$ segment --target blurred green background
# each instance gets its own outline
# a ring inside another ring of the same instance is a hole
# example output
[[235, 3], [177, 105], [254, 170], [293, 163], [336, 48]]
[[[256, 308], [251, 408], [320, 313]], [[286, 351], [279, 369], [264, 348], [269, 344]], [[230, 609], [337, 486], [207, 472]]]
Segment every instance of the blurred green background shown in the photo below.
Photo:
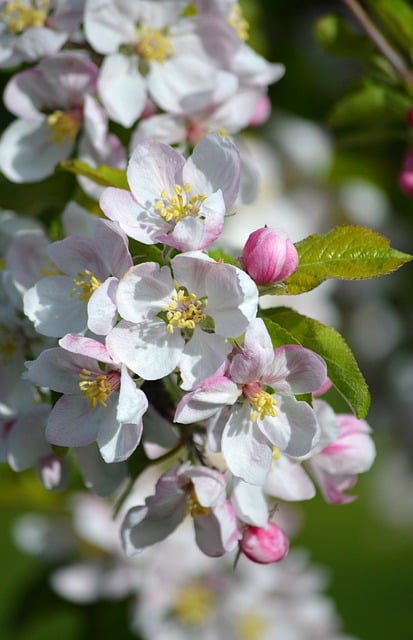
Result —
[[[398, 316], [403, 333], [393, 352], [378, 360], [355, 353], [371, 388], [373, 400], [368, 420], [374, 429], [378, 455], [374, 469], [360, 479], [355, 491], [359, 500], [341, 507], [326, 505], [320, 497], [303, 506], [303, 526], [294, 544], [309, 548], [312, 561], [328, 567], [331, 579], [328, 591], [335, 600], [347, 633], [363, 640], [408, 640], [413, 637], [411, 618], [413, 590], [413, 408], [408, 363], [412, 362], [413, 266], [409, 265], [390, 277], [381, 294]], [[47, 565], [18, 551], [12, 541], [11, 527], [16, 517], [28, 510], [44, 512], [58, 504], [59, 498], [44, 498], [37, 481], [31, 474], [12, 475], [3, 467], [0, 472], [0, 542], [2, 550], [2, 578], [0, 582], [0, 640], [81, 640], [99, 636], [126, 639], [132, 637], [127, 629], [128, 602], [118, 605], [104, 603], [88, 606], [70, 605], [52, 594], [47, 585]], [[363, 70], [358, 62], [326, 55], [314, 39], [313, 26], [319, 16], [335, 11], [345, 14], [342, 2], [309, 2], [305, 0], [247, 0], [243, 5], [252, 25], [250, 43], [272, 61], [283, 62], [287, 70], [284, 78], [270, 89], [274, 109], [324, 123], [332, 107], [359, 78]], [[397, 178], [408, 143], [407, 127], [400, 126], [400, 134], [389, 139], [352, 144], [334, 133], [336, 152], [325, 186], [335, 188], [349, 178], [363, 177], [385, 190], [391, 206], [391, 216], [385, 232], [402, 251], [413, 252], [413, 202], [400, 193]], [[350, 287], [339, 287], [333, 295], [342, 317], [340, 330], [345, 334], [355, 306], [377, 292], [373, 283], [365, 282], [354, 297]], [[401, 371], [405, 372], [399, 385], [394, 381]]]

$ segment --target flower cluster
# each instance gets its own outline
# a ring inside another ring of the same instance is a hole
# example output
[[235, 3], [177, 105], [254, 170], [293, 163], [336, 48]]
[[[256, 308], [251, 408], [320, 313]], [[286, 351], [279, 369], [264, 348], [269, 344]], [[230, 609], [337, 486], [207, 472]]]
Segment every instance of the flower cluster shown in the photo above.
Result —
[[[13, 182], [38, 181], [52, 174], [57, 163], [73, 155], [95, 166], [103, 163], [125, 168], [127, 152], [119, 138], [108, 130], [109, 120], [130, 129], [131, 151], [139, 141], [149, 138], [181, 145], [184, 149], [200, 140], [207, 132], [219, 130], [234, 134], [252, 123], [259, 124], [268, 114], [267, 86], [284, 75], [282, 64], [270, 64], [247, 45], [248, 25], [236, 0], [226, 2], [177, 0], [138, 0], [129, 4], [111, 0], [1, 0], [0, 5], [0, 68], [7, 69], [29, 62], [30, 67], [13, 74], [4, 91], [4, 105], [16, 118], [6, 129], [0, 141], [0, 170]], [[82, 178], [82, 187], [96, 193], [96, 186]]]
[[[298, 252], [283, 232], [263, 227], [249, 236], [238, 265], [215, 258], [209, 245], [219, 237], [225, 217], [237, 197], [240, 183], [240, 156], [234, 143], [219, 134], [208, 134], [197, 144], [188, 159], [168, 145], [153, 141], [137, 144], [126, 171], [130, 190], [108, 187], [101, 196], [101, 208], [107, 218], [97, 218], [71, 204], [64, 214], [67, 237], [47, 245], [39, 231], [22, 228], [12, 240], [5, 255], [6, 272], [27, 322], [47, 343], [27, 364], [22, 383], [30, 386], [32, 403], [24, 413], [7, 415], [2, 429], [3, 457], [17, 470], [40, 464], [45, 485], [57, 489], [67, 481], [67, 448], [71, 449], [87, 484], [100, 494], [110, 494], [133, 474], [134, 452], [144, 459], [143, 466], [163, 459], [154, 491], [143, 504], [129, 508], [120, 531], [126, 553], [130, 556], [167, 537], [188, 516], [193, 520], [196, 543], [207, 556], [220, 556], [237, 549], [258, 564], [279, 561], [288, 553], [288, 537], [274, 520], [274, 499], [298, 501], [315, 496], [314, 481], [329, 502], [341, 503], [352, 499], [344, 493], [373, 462], [374, 450], [367, 423], [352, 416], [337, 416], [323, 400], [311, 399], [328, 382], [326, 362], [317, 353], [296, 343], [274, 346], [258, 305], [260, 293], [293, 273], [297, 266]], [[25, 281], [23, 267], [29, 254], [38, 277]], [[27, 454], [28, 428], [35, 443]], [[34, 415], [39, 427], [32, 431]]]
[[[125, 552], [131, 556], [169, 536], [186, 517], [193, 521], [197, 546], [208, 556], [220, 556], [236, 550], [259, 564], [280, 561], [288, 554], [289, 538], [277, 521], [277, 501], [300, 501], [314, 497], [317, 485], [328, 502], [343, 503], [353, 499], [345, 493], [372, 464], [375, 452], [367, 422], [350, 414], [339, 415], [319, 396], [328, 386], [330, 372], [323, 357], [264, 312], [259, 302], [263, 295], [286, 292], [300, 264], [299, 250], [282, 230], [263, 226], [250, 234], [239, 257], [227, 255], [217, 247], [227, 216], [232, 215], [251, 177], [233, 136], [244, 127], [262, 122], [268, 110], [266, 88], [283, 74], [283, 66], [266, 62], [245, 43], [249, 28], [236, 1], [139, 0], [129, 4], [110, 0], [21, 1], [0, 3], [3, 20], [0, 37], [6, 52], [0, 66], [28, 63], [9, 78], [3, 100], [15, 118], [0, 140], [0, 169], [11, 182], [35, 182], [52, 175], [58, 162], [71, 158], [79, 174], [78, 203], [69, 202], [51, 242], [40, 225], [3, 211], [0, 230], [4, 261], [1, 283], [0, 357], [3, 364], [0, 397], [0, 459], [17, 471], [35, 467], [45, 487], [58, 490], [70, 483], [70, 460], [75, 461], [88, 487], [101, 496], [122, 495], [148, 466], [157, 465], [158, 477], [151, 494], [125, 512], [120, 531]], [[111, 130], [128, 129], [129, 149]]]
[[[304, 549], [293, 549], [284, 562], [270, 565], [264, 573], [260, 566], [242, 558], [234, 572], [228, 559], [207, 558], [191, 541], [192, 531], [185, 523], [161, 546], [154, 547], [133, 558], [125, 558], [119, 543], [117, 525], [108, 504], [89, 494], [79, 493], [72, 497], [68, 509], [71, 518], [59, 516], [47, 517], [31, 513], [17, 521], [14, 531], [17, 544], [27, 552], [45, 558], [52, 567], [50, 584], [58, 595], [72, 603], [86, 605], [90, 603], [117, 601], [128, 598], [129, 625], [132, 631], [145, 640], [168, 639], [187, 640], [230, 637], [236, 640], [272, 640], [275, 631], [284, 637], [305, 640], [352, 640], [344, 634], [333, 601], [324, 594], [328, 576], [322, 567], [311, 565]], [[86, 560], [82, 551], [85, 547], [94, 550], [93, 556]]]

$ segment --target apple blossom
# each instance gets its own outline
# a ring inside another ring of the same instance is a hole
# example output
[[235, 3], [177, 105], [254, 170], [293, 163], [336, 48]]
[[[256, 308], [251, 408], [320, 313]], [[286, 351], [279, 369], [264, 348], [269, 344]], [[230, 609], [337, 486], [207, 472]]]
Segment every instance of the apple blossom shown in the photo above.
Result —
[[116, 298], [118, 309], [122, 319], [107, 336], [106, 342], [108, 349], [116, 361], [122, 362], [145, 380], [161, 379], [179, 366], [184, 388], [190, 388], [219, 369], [231, 349], [228, 338], [240, 336], [256, 313], [258, 297], [256, 286], [247, 274], [234, 266], [213, 260], [201, 252], [194, 251], [176, 255], [171, 262], [172, 272], [168, 266], [160, 267], [157, 263], [146, 262], [131, 268], [119, 282]]
[[295, 272], [298, 266], [299, 258], [297, 251], [293, 243], [283, 231], [267, 228], [269, 227], [265, 227], [252, 232], [249, 236], [243, 248], [241, 261], [246, 271], [258, 285], [268, 285], [277, 283], [284, 280]]
[[[305, 466], [314, 480], [320, 488], [323, 495], [327, 502], [338, 504], [352, 502], [356, 497], [346, 495], [345, 491], [351, 489], [356, 484], [359, 473], [363, 473], [370, 469], [374, 461], [376, 453], [374, 443], [370, 435], [371, 429], [365, 420], [358, 419], [350, 414], [336, 414], [336, 420], [337, 424], [335, 436], [331, 436], [331, 431], [326, 424], [326, 416], [321, 418], [322, 411], [325, 416], [332, 410], [322, 400], [315, 400], [314, 405], [319, 416], [321, 428], [324, 433], [323, 439], [325, 446], [317, 448], [317, 452], [306, 460]], [[330, 438], [327, 437], [330, 430]]]
[[226, 479], [221, 473], [207, 467], [197, 466], [192, 467], [189, 462], [164, 473], [157, 482], [154, 495], [146, 499], [145, 505], [134, 507], [129, 510], [123, 523], [121, 532], [124, 548], [127, 555], [134, 555], [149, 546], [164, 539], [174, 531], [188, 514], [193, 518], [197, 545], [208, 556], [219, 556], [234, 549], [240, 536], [235, 516], [230, 503], [226, 498]]
[[76, 139], [83, 123], [83, 106], [85, 95], [95, 93], [98, 68], [83, 54], [68, 52], [63, 52], [43, 58], [35, 67], [19, 72], [10, 79], [4, 93], [4, 104], [18, 119], [12, 122], [5, 130], [0, 142], [0, 168], [9, 180], [16, 182], [28, 182], [40, 180], [53, 173], [57, 163], [68, 158], [74, 149]]
[[127, 459], [136, 448], [140, 441], [143, 427], [142, 417], [147, 408], [148, 404], [145, 394], [138, 388], [125, 367], [113, 361], [103, 344], [92, 339], [74, 335], [68, 335], [59, 341], [60, 346], [43, 351], [36, 360], [28, 363], [26, 377], [33, 383], [42, 387], [47, 387], [63, 394], [52, 408], [46, 427], [46, 437], [49, 442], [62, 446], [83, 447], [97, 441], [103, 459], [108, 463], [119, 462]]
[[2, 19], [0, 23], [0, 68], [12, 67], [24, 62], [33, 62], [47, 55], [57, 53], [69, 38], [72, 33], [79, 27], [82, 20], [84, 0], [0, 0], [0, 14]]
[[126, 174], [132, 192], [110, 187], [102, 195], [100, 205], [106, 216], [118, 223], [128, 236], [146, 244], [164, 243], [182, 251], [203, 249], [216, 240], [223, 228], [224, 216], [235, 202], [239, 191], [240, 171], [239, 151], [230, 140], [217, 134], [212, 134], [203, 138], [195, 147], [191, 156], [186, 161], [184, 156], [170, 146], [151, 140], [138, 144], [131, 157]]
[[320, 387], [326, 376], [326, 364], [316, 353], [297, 345], [287, 345], [273, 349], [270, 337], [261, 318], [254, 319], [246, 329], [243, 348], [235, 348], [225, 375], [219, 374], [208, 379], [182, 398], [176, 409], [175, 421], [184, 424], [199, 421], [218, 414], [210, 425], [210, 440], [217, 450], [221, 450], [229, 470], [236, 476], [251, 484], [263, 485], [271, 466], [274, 446], [292, 456], [305, 456], [315, 445], [319, 437], [318, 420], [312, 408], [306, 402], [296, 400], [295, 394], [307, 393]]
[[95, 219], [92, 227], [94, 236], [88, 237], [74, 235], [51, 244], [48, 252], [54, 263], [57, 274], [44, 277], [24, 294], [24, 311], [34, 324], [38, 332], [48, 336], [59, 337], [70, 332], [83, 332], [87, 327], [99, 335], [106, 335], [115, 323], [117, 318], [117, 310], [114, 302], [118, 280], [132, 264], [126, 237], [119, 227], [107, 220]]
[[[237, 80], [234, 75], [218, 67], [205, 48], [203, 40], [197, 32], [198, 17], [182, 15], [188, 3], [180, 1], [137, 0], [133, 3], [122, 3], [117, 0], [87, 0], [85, 12], [85, 33], [87, 39], [95, 50], [105, 55], [98, 81], [99, 96], [110, 118], [126, 127], [131, 127], [145, 109], [148, 93], [156, 104], [167, 112], [178, 113], [199, 111], [207, 100], [218, 102], [237, 89]], [[198, 64], [193, 65], [194, 58]]]

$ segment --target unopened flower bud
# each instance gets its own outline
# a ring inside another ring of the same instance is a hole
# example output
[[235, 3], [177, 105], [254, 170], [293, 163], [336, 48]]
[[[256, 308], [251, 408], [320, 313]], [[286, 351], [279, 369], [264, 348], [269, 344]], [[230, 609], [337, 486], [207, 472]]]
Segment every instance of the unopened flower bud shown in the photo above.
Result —
[[245, 529], [240, 543], [240, 547], [243, 553], [251, 560], [257, 563], [266, 564], [280, 561], [285, 558], [289, 550], [289, 539], [283, 530], [274, 523], [270, 522], [266, 528], [248, 525]]
[[259, 285], [268, 285], [277, 283], [282, 281], [296, 271], [299, 261], [298, 253], [294, 245], [287, 235], [282, 231], [265, 227], [252, 232], [248, 238], [243, 250], [242, 257], [242, 262], [245, 269], [254, 281]]
[[403, 192], [409, 197], [413, 197], [413, 151], [409, 151], [405, 157], [402, 169], [399, 175], [399, 185]]

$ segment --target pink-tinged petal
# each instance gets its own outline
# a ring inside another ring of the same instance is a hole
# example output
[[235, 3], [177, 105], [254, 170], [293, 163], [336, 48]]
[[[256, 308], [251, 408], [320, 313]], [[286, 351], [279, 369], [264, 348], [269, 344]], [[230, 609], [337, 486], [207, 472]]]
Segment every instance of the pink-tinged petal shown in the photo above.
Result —
[[59, 345], [64, 349], [69, 352], [83, 356], [87, 356], [97, 361], [113, 365], [113, 361], [104, 344], [101, 343], [94, 339], [74, 334], [68, 334], [59, 340]]
[[94, 291], [87, 304], [88, 328], [97, 335], [107, 335], [115, 325], [118, 318], [118, 311], [116, 303], [116, 296], [118, 285], [118, 279], [114, 277], [110, 277]]
[[162, 378], [172, 372], [178, 364], [185, 341], [177, 331], [172, 334], [167, 333], [165, 324], [162, 320], [154, 319], [137, 325], [123, 320], [108, 334], [106, 341], [107, 348], [115, 361], [121, 362], [141, 377], [147, 380], [153, 380]]
[[182, 381], [181, 387], [186, 390], [191, 389], [198, 385], [206, 378], [218, 374], [232, 348], [225, 339], [218, 335], [205, 332], [198, 328], [196, 328], [191, 339], [185, 345], [178, 363], [180, 369]]
[[171, 196], [175, 195], [174, 188], [175, 184], [182, 185], [182, 171], [185, 161], [184, 157], [177, 151], [169, 146], [154, 140], [150, 140], [137, 145], [133, 152], [127, 170], [127, 177], [130, 188], [136, 200], [142, 207], [152, 210], [156, 202], [161, 199], [161, 194], [165, 189]]
[[317, 444], [317, 453], [338, 439], [340, 434], [340, 427], [338, 417], [330, 405], [324, 401], [316, 399], [313, 402], [313, 407], [316, 413], [320, 428], [320, 438]]
[[346, 436], [327, 446], [321, 453], [316, 456], [317, 464], [327, 473], [335, 475], [351, 475], [365, 472], [370, 469], [375, 459], [376, 453], [374, 442], [368, 434], [360, 433]]
[[325, 382], [322, 384], [320, 388], [313, 392], [313, 397], [317, 397], [321, 396], [325, 393], [330, 389], [331, 389], [333, 385], [332, 381], [328, 378], [326, 378]]
[[146, 411], [148, 407], [148, 401], [144, 392], [140, 389], [136, 387], [136, 383], [129, 374], [125, 366], [122, 366], [121, 375], [121, 379], [117, 412], [117, 420], [121, 423], [128, 423], [141, 424], [143, 415]]
[[3, 95], [3, 99], [6, 106], [13, 114], [21, 118], [34, 121], [41, 119], [41, 110], [42, 104], [49, 105], [50, 97], [48, 87], [43, 84], [43, 74], [41, 69], [38, 65], [30, 69], [27, 69], [13, 76], [7, 84]]
[[185, 141], [187, 132], [184, 118], [162, 113], [141, 119], [138, 124], [132, 136], [130, 148], [133, 151], [137, 144], [152, 138], [166, 144], [170, 145]]
[[[117, 301], [119, 313], [123, 318], [132, 322], [141, 322], [150, 317], [154, 316], [170, 304], [172, 297], [176, 292], [170, 271], [167, 266], [161, 267], [156, 263], [150, 262], [146, 262], [131, 268], [128, 272], [119, 282], [117, 294]], [[166, 324], [164, 323], [165, 334], [166, 332]]]
[[81, 473], [86, 487], [95, 493], [96, 495], [104, 497], [109, 496], [119, 487], [128, 475], [128, 468], [126, 463], [113, 463], [109, 465], [103, 459], [95, 442], [87, 446], [74, 448], [73, 453], [77, 465]]
[[240, 547], [244, 554], [251, 560], [260, 564], [266, 564], [280, 561], [285, 558], [289, 550], [289, 540], [285, 532], [274, 523], [270, 522], [265, 528], [249, 526], [245, 529], [240, 543]]
[[16, 53], [20, 54], [23, 60], [29, 62], [33, 62], [43, 57], [57, 53], [61, 48], [68, 38], [67, 33], [60, 33], [47, 27], [36, 27], [28, 29], [20, 34], [18, 41], [14, 48]]
[[249, 484], [239, 479], [233, 478], [233, 488], [231, 496], [231, 500], [237, 515], [243, 522], [260, 527], [265, 527], [268, 522], [268, 506], [262, 488], [256, 485]]
[[312, 477], [317, 484], [321, 491], [325, 500], [329, 503], [334, 504], [344, 504], [352, 502], [355, 500], [357, 496], [346, 495], [345, 491], [352, 489], [356, 484], [358, 477], [357, 475], [331, 475], [325, 472], [316, 463], [310, 460], [306, 462], [306, 466]]
[[235, 407], [231, 413], [222, 435], [222, 453], [229, 469], [233, 474], [248, 483], [262, 486], [271, 467], [272, 455], [272, 448], [267, 438], [250, 418], [250, 407], [245, 404], [239, 407]]
[[137, 120], [145, 107], [147, 96], [145, 80], [140, 73], [138, 67], [138, 58], [134, 56], [127, 56], [116, 53], [106, 57], [102, 64], [97, 84], [99, 96], [105, 108], [109, 118], [125, 127], [130, 128]]
[[46, 424], [50, 411], [50, 406], [45, 404], [41, 404], [23, 412], [13, 424], [7, 439], [7, 447], [8, 451], [7, 460], [11, 467], [15, 471], [22, 471], [36, 464], [39, 459], [49, 456], [52, 452], [50, 445], [46, 440], [45, 435], [45, 430]]
[[72, 295], [74, 286], [72, 280], [64, 276], [51, 276], [42, 279], [33, 287], [26, 292], [23, 299], [25, 313], [34, 324], [37, 331], [44, 335], [52, 337], [59, 337], [71, 332], [75, 333], [84, 331], [87, 323], [87, 305]]
[[216, 263], [209, 269], [206, 280], [206, 285], [208, 293], [208, 301], [205, 312], [212, 316], [215, 322], [215, 331], [225, 337], [237, 337], [242, 334], [251, 320], [255, 317], [258, 304], [258, 291], [256, 286], [249, 276], [234, 266], [224, 263]]
[[228, 551], [232, 551], [235, 547], [241, 535], [237, 523], [235, 515], [230, 502], [227, 500], [214, 508], [208, 515], [201, 515], [194, 518], [195, 537], [197, 545], [207, 556], [214, 557], [219, 557], [223, 555]]
[[241, 353], [235, 355], [230, 366], [230, 376], [237, 383], [242, 384], [259, 381], [266, 373], [268, 368], [272, 365], [273, 359], [273, 348], [271, 340], [263, 320], [259, 318], [255, 318], [248, 326], [245, 333], [243, 349]]
[[262, 87], [273, 83], [282, 78], [285, 72], [285, 68], [283, 64], [277, 63], [270, 63], [263, 57], [257, 53], [248, 45], [242, 44], [234, 53], [231, 62], [231, 70], [241, 77], [242, 83], [258, 87]]
[[142, 423], [138, 424], [118, 423], [120, 422], [112, 421], [103, 421], [97, 434], [97, 441], [100, 452], [103, 458], [106, 463], [115, 463], [127, 460], [139, 444], [142, 433]]
[[[210, 59], [202, 59], [202, 52], [199, 46], [199, 41], [189, 33], [184, 38], [180, 37], [175, 49], [176, 54], [161, 64], [152, 64], [147, 79], [149, 92], [155, 103], [165, 111], [177, 115], [189, 115], [198, 113], [204, 109], [207, 103], [211, 108], [236, 91], [238, 86], [238, 80], [234, 74], [224, 70], [217, 70]], [[197, 61], [196, 65], [192, 62]]]
[[100, 206], [107, 217], [119, 224], [122, 229], [128, 236], [137, 240], [145, 244], [155, 244], [158, 240], [160, 235], [165, 234], [170, 230], [170, 225], [162, 220], [161, 216], [151, 214], [142, 208], [136, 201], [132, 194], [128, 191], [111, 187], [107, 187], [100, 198]]
[[195, 218], [188, 216], [177, 222], [173, 229], [169, 234], [159, 235], [159, 242], [162, 242], [181, 251], [191, 251], [205, 248], [218, 238], [222, 230], [224, 222], [224, 208], [215, 205], [214, 200], [222, 200], [222, 195], [219, 193], [211, 196], [203, 204], [199, 213], [199, 217]]
[[214, 133], [206, 136], [196, 145], [191, 156], [187, 161], [183, 171], [184, 182], [192, 185], [194, 193], [212, 193], [221, 190], [226, 210], [230, 209], [238, 196], [240, 183], [240, 158], [238, 149], [230, 139]]
[[88, 41], [96, 51], [102, 54], [108, 54], [117, 52], [120, 46], [128, 43], [133, 44], [136, 40], [136, 24], [140, 16], [140, 4], [130, 3], [122, 3], [122, 10], [119, 10], [113, 2], [107, 2], [107, 0], [88, 0], [85, 10], [84, 22], [86, 37]]
[[178, 282], [180, 286], [185, 286], [189, 292], [193, 292], [199, 297], [203, 297], [207, 295], [207, 291], [205, 283], [209, 269], [217, 263], [206, 254], [200, 251], [191, 251], [180, 254], [174, 257], [171, 262], [175, 280]]
[[207, 447], [213, 452], [221, 452], [222, 435], [232, 410], [232, 406], [226, 406], [222, 409], [221, 409], [210, 418], [207, 425]]
[[128, 240], [124, 232], [113, 222], [101, 219], [96, 219], [93, 226], [93, 240], [97, 247], [107, 270], [107, 275], [112, 275], [119, 278], [123, 276], [125, 272], [133, 266], [133, 261], [129, 252], [129, 248]]
[[71, 447], [80, 447], [91, 444], [97, 437], [99, 430], [104, 427], [102, 425], [116, 422], [116, 402], [114, 398], [109, 398], [107, 407], [98, 406], [94, 409], [91, 408], [89, 402], [81, 395], [64, 395], [57, 401], [52, 410], [46, 428], [46, 437], [49, 442], [60, 446]]
[[30, 121], [18, 119], [11, 123], [4, 132], [0, 142], [0, 168], [7, 178], [14, 182], [36, 182], [52, 174], [58, 162], [67, 159], [71, 154], [74, 144], [70, 141], [64, 141], [59, 145], [50, 140], [50, 130], [45, 117], [39, 120]]
[[79, 375], [83, 368], [101, 375], [101, 371], [96, 360], [86, 356], [71, 353], [59, 347], [43, 350], [36, 360], [30, 362], [26, 362], [27, 371], [24, 377], [39, 387], [47, 387], [64, 394], [80, 394], [79, 384], [80, 380]]
[[184, 518], [187, 499], [186, 492], [180, 488], [179, 470], [172, 469], [161, 476], [156, 485], [155, 494], [146, 499], [145, 506], [136, 507], [129, 510], [122, 525], [121, 534], [124, 549], [126, 554], [130, 556], [140, 552], [144, 548], [162, 540], [175, 530]]
[[301, 394], [311, 392], [318, 389], [325, 381], [327, 374], [327, 370], [325, 362], [319, 355], [312, 351], [298, 345], [285, 345], [274, 350], [274, 356], [273, 365], [266, 376], [262, 378], [263, 382], [270, 385], [280, 393], [285, 393]]
[[[70, 236], [60, 241], [57, 241], [49, 245], [48, 253], [52, 260], [62, 272], [75, 277], [86, 268], [90, 270], [99, 280], [103, 280], [110, 275], [112, 275], [105, 261], [105, 257], [98, 244], [94, 239], [82, 236]], [[112, 238], [115, 243], [115, 234], [112, 234]]]
[[201, 506], [206, 507], [214, 507], [225, 499], [226, 483], [225, 476], [216, 470], [205, 467], [190, 467], [185, 473], [186, 477], [190, 478], [192, 483], [198, 500]]
[[[285, 453], [293, 457], [298, 457], [305, 456], [315, 447], [318, 442], [320, 434], [320, 430], [316, 415], [312, 408], [305, 401], [298, 401], [292, 396], [277, 396], [278, 405], [277, 410], [279, 416], [285, 416], [291, 431], [291, 436], [289, 441], [287, 447], [279, 447]], [[277, 446], [277, 442], [272, 442]]]
[[300, 463], [289, 459], [286, 455], [281, 455], [274, 460], [264, 486], [265, 491], [272, 496], [287, 501], [298, 501], [312, 499], [315, 495], [315, 488], [313, 484]]
[[185, 395], [177, 405], [174, 421], [183, 424], [188, 424], [206, 419], [210, 417], [225, 405], [233, 405], [241, 393], [237, 386], [230, 380], [224, 376], [218, 376], [207, 379], [203, 382], [193, 391]]

